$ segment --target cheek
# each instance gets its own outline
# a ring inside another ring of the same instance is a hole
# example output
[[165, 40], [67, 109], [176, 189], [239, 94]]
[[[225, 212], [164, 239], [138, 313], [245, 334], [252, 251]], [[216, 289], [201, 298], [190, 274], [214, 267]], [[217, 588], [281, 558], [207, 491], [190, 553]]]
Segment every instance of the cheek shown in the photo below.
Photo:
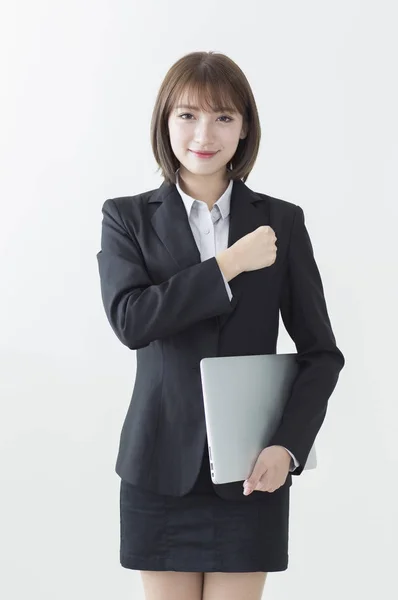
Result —
[[226, 147], [228, 148], [230, 152], [235, 153], [236, 150], [238, 146], [240, 140], [239, 135], [239, 133], [236, 137], [236, 135], [230, 137], [229, 141], [226, 143]]
[[171, 142], [179, 145], [184, 145], [188, 139], [188, 133], [184, 127], [180, 127], [177, 125], [173, 125], [172, 127], [171, 125], [169, 129], [170, 135]]
[[227, 132], [226, 133], [226, 143], [228, 143], [228, 145], [235, 146], [239, 143], [239, 139], [241, 129], [239, 128], [237, 129], [231, 130]]

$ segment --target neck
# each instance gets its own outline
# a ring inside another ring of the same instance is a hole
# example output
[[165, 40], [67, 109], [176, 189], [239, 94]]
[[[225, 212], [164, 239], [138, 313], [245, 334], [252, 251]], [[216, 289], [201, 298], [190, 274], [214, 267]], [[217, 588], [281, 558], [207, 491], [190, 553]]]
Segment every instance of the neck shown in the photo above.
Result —
[[229, 181], [223, 172], [221, 173], [213, 174], [210, 176], [193, 174], [180, 167], [179, 174], [179, 184], [183, 192], [196, 199], [205, 202], [211, 210], [215, 203], [225, 191], [229, 185]]

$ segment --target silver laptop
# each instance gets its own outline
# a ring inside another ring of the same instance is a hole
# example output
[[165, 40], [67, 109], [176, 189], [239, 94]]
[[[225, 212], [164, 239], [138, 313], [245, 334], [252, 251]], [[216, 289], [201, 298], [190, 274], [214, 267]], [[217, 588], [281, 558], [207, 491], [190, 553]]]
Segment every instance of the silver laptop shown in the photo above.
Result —
[[[299, 369], [296, 353], [282, 354], [256, 355], [202, 358], [200, 365], [212, 481], [216, 484], [221, 484], [244, 480], [249, 477], [260, 453], [268, 444], [279, 425], [285, 404], [289, 398], [292, 387]], [[314, 443], [303, 469], [314, 469], [317, 465], [316, 452]]]

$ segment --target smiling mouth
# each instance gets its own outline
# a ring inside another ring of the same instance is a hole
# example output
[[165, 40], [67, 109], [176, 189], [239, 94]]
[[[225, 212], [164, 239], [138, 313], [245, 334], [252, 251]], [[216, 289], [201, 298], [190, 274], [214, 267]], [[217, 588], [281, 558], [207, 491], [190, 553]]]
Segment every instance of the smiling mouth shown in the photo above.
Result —
[[208, 152], [198, 151], [190, 150], [191, 152], [200, 156], [212, 156], [218, 152]]

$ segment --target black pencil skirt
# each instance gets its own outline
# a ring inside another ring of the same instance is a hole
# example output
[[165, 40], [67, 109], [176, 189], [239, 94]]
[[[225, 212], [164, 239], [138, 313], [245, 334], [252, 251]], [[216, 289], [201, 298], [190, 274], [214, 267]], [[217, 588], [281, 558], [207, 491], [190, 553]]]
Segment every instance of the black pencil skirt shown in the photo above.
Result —
[[262, 492], [268, 496], [267, 502], [261, 501], [247, 503], [222, 499], [215, 492], [212, 486], [207, 446], [204, 450], [202, 465], [194, 487], [189, 494], [181, 497], [166, 496], [147, 491], [122, 480], [120, 490], [120, 562], [123, 567], [135, 570], [171, 571], [186, 572], [269, 572], [286, 570], [288, 566], [288, 539], [290, 486], [272, 493]]

